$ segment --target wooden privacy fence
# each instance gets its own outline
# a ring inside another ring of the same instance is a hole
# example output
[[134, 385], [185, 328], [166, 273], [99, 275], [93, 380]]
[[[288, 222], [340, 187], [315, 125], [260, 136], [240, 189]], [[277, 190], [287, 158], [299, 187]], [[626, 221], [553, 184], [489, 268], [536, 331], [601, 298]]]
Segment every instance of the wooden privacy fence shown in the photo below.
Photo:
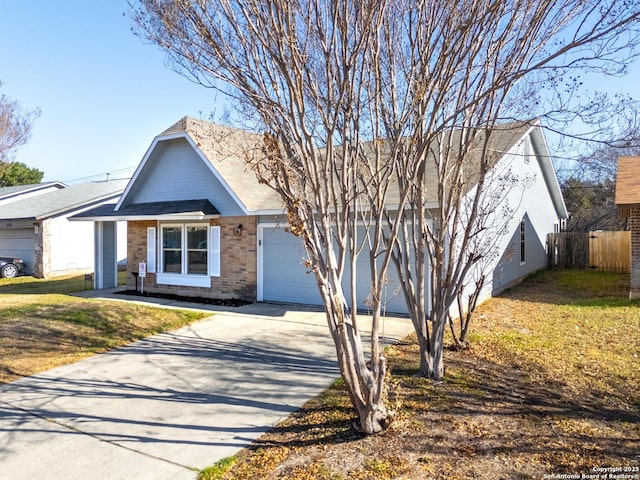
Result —
[[588, 265], [588, 233], [563, 232], [563, 233], [548, 234], [547, 239], [547, 264], [548, 268], [575, 269], [585, 269]]
[[589, 232], [589, 266], [607, 271], [626, 273], [631, 272], [631, 255], [630, 242], [631, 236], [629, 231], [598, 231], [594, 232]]
[[575, 269], [594, 268], [612, 272], [629, 273], [631, 261], [630, 248], [630, 231], [617, 231], [613, 232], [603, 231], [584, 233], [568, 232], [549, 234], [547, 238], [547, 264], [549, 268]]

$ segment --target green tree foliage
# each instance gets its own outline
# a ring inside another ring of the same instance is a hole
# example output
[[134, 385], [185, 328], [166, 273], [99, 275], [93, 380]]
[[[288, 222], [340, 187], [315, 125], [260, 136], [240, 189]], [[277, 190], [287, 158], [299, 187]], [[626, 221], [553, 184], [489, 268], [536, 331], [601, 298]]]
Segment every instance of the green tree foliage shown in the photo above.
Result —
[[570, 217], [567, 223], [567, 231], [584, 232], [598, 230], [604, 230], [611, 231], [627, 229], [627, 221], [619, 216], [615, 202], [615, 179], [609, 179], [599, 182], [571, 178], [561, 183], [563, 194], [567, 208], [570, 213]]
[[43, 172], [35, 168], [31, 168], [20, 162], [0, 162], [0, 187], [2, 187], [40, 183], [44, 174]]

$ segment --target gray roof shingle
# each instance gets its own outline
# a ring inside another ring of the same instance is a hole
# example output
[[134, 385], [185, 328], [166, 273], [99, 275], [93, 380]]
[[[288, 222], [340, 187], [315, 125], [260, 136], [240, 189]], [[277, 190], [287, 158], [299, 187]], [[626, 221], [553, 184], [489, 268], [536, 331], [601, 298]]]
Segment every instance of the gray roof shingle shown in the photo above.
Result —
[[[258, 182], [255, 174], [250, 168], [247, 162], [259, 160], [263, 154], [261, 147], [263, 136], [252, 132], [219, 125], [189, 117], [184, 117], [161, 133], [158, 138], [171, 135], [188, 134], [194, 142], [249, 211], [275, 210], [284, 208], [278, 194], [272, 189]], [[494, 163], [511, 149], [534, 124], [534, 122], [514, 122], [495, 127], [490, 138], [488, 151]], [[438, 177], [435, 173], [434, 158], [427, 161], [427, 172], [425, 178], [429, 201], [435, 201], [436, 197]], [[396, 204], [399, 198], [397, 190], [392, 185], [388, 192], [387, 203]], [[480, 160], [471, 155], [469, 160], [472, 165]], [[468, 189], [474, 185], [473, 179], [469, 177]], [[437, 145], [432, 149], [437, 151]], [[475, 171], [471, 167], [470, 172]]]
[[115, 204], [112, 203], [99, 206], [75, 215], [73, 219], [90, 219], [103, 218], [105, 219], [123, 217], [154, 217], [168, 215], [195, 214], [205, 216], [215, 216], [219, 215], [219, 211], [206, 199], [201, 200], [169, 201], [132, 204], [118, 210], [114, 210]]
[[5, 205], [0, 205], [0, 220], [14, 220], [29, 219], [40, 220], [60, 215], [91, 206], [104, 201], [115, 198], [122, 194], [129, 180], [113, 180], [108, 182], [94, 182], [82, 183], [32, 197], [18, 200]]
[[19, 185], [15, 186], [0, 187], [0, 199], [2, 199], [22, 194], [24, 193], [36, 191], [52, 187], [64, 188], [67, 186], [61, 182], [53, 181], [51, 182], [47, 182], [36, 184]]

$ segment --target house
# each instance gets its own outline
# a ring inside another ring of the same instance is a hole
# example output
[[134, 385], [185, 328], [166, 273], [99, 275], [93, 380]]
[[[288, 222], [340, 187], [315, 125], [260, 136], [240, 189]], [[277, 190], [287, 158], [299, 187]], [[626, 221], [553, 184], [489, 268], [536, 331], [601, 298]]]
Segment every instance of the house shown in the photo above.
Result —
[[[94, 266], [94, 231], [92, 225], [70, 222], [69, 217], [100, 204], [118, 199], [127, 184], [127, 180], [116, 180], [108, 182], [92, 182], [69, 186], [57, 182], [17, 187], [9, 187], [0, 191], [0, 255], [20, 258], [25, 261], [28, 273], [39, 278], [45, 278], [80, 271], [92, 271]], [[123, 256], [126, 244], [122, 241], [122, 250]]]
[[618, 158], [617, 170], [615, 202], [622, 216], [629, 219], [629, 226], [631, 233], [631, 276], [629, 298], [632, 299], [640, 298], [640, 174], [638, 170], [640, 166], [640, 156], [628, 156]]
[[0, 204], [4, 204], [38, 195], [67, 187], [68, 186], [60, 182], [44, 182], [46, 183], [24, 185], [5, 187], [0, 187]]
[[[309, 274], [304, 264], [305, 255], [300, 240], [287, 231], [287, 220], [280, 199], [271, 189], [259, 183], [244, 161], [258, 151], [260, 136], [239, 130], [185, 117], [154, 139], [118, 202], [77, 215], [74, 219], [94, 221], [106, 248], [101, 258], [111, 258], [110, 223], [127, 220], [128, 240], [128, 263], [131, 273], [137, 272], [139, 263], [146, 263], [144, 291], [216, 298], [240, 298], [249, 300], [321, 304], [314, 276]], [[567, 214], [541, 126], [535, 123], [524, 125], [500, 137], [499, 148], [505, 153], [496, 165], [526, 172], [530, 184], [525, 193], [517, 198], [517, 209], [500, 246], [501, 255], [495, 259], [497, 265], [489, 279], [489, 294], [497, 292], [518, 281], [531, 272], [546, 267], [546, 233], [556, 231]], [[388, 312], [406, 312], [406, 307], [391, 268], [386, 303]], [[364, 309], [370, 282], [366, 275], [359, 275], [358, 294]], [[96, 266], [96, 271], [111, 272], [112, 266], [107, 263]], [[134, 289], [137, 280], [129, 274], [128, 287]], [[113, 285], [110, 280], [99, 280], [104, 287]]]

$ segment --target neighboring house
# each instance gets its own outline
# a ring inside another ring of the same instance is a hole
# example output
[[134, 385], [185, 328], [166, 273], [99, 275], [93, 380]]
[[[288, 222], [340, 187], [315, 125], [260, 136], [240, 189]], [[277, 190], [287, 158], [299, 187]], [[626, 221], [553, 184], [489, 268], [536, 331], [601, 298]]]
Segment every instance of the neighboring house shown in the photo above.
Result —
[[0, 205], [27, 198], [68, 187], [66, 185], [60, 182], [44, 182], [46, 183], [24, 185], [5, 187], [0, 187]]
[[629, 219], [629, 226], [631, 233], [631, 264], [630, 287], [629, 298], [632, 299], [640, 298], [640, 156], [633, 156], [631, 157], [622, 157], [618, 158], [617, 171], [615, 202], [622, 216]]
[[[139, 262], [146, 262], [145, 291], [216, 298], [239, 298], [255, 301], [270, 301], [315, 304], [321, 303], [314, 276], [305, 267], [305, 254], [300, 240], [287, 231], [287, 221], [280, 199], [271, 189], [259, 183], [244, 161], [260, 151], [258, 135], [185, 117], [155, 138], [118, 203], [88, 211], [74, 218], [95, 221], [102, 240], [102, 259], [111, 259], [110, 225], [116, 221], [128, 221], [128, 262], [130, 273], [137, 272]], [[515, 283], [531, 272], [546, 267], [545, 234], [558, 230], [561, 221], [567, 214], [541, 127], [536, 123], [522, 126], [500, 137], [498, 144], [503, 154], [495, 167], [522, 173], [527, 178], [528, 188], [515, 197], [514, 216], [500, 242], [500, 255], [493, 258], [497, 267], [487, 280], [488, 294], [497, 292]], [[387, 311], [405, 313], [406, 309], [392, 266], [387, 294]], [[358, 287], [359, 308], [366, 309], [365, 301], [369, 292], [367, 256], [363, 255]], [[107, 271], [108, 280], [98, 279], [96, 283], [106, 287], [115, 285], [110, 275], [113, 265], [107, 262], [96, 266], [96, 272]], [[134, 276], [129, 274], [128, 288], [137, 285]]]
[[[27, 266], [27, 273], [40, 278], [45, 278], [80, 271], [92, 271], [94, 266], [94, 230], [92, 225], [68, 221], [69, 217], [88, 209], [109, 201], [117, 201], [127, 184], [127, 180], [116, 180], [108, 182], [92, 182], [69, 186], [55, 182], [31, 188], [10, 187], [13, 193], [3, 197], [0, 189], [0, 256], [9, 256], [23, 259]], [[122, 242], [123, 256], [126, 244]]]

